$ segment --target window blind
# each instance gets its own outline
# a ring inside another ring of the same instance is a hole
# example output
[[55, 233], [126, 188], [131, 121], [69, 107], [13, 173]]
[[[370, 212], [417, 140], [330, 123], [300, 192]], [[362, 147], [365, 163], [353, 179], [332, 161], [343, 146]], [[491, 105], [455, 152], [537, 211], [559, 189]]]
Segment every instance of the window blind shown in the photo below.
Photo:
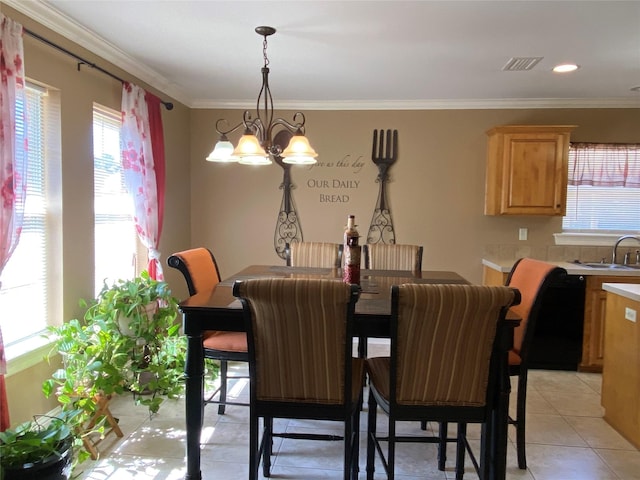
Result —
[[[40, 334], [46, 327], [49, 322], [48, 272], [50, 267], [47, 254], [47, 245], [49, 238], [47, 227], [47, 213], [48, 205], [46, 185], [47, 165], [45, 159], [47, 128], [45, 121], [47, 108], [46, 101], [46, 90], [28, 84], [26, 90], [26, 105], [18, 101], [15, 109], [19, 112], [26, 109], [29, 120], [27, 129], [28, 151], [27, 190], [23, 226], [19, 242], [2, 273], [2, 288], [0, 292], [0, 318], [5, 346], [10, 346], [26, 338]], [[18, 121], [15, 128], [24, 132], [25, 126], [22, 121]], [[22, 115], [16, 115], [19, 120]]]
[[119, 279], [132, 278], [136, 272], [135, 266], [137, 237], [132, 215], [133, 207], [125, 186], [121, 164], [120, 139], [120, 113], [100, 105], [94, 104], [93, 119], [94, 163], [94, 202], [95, 240], [94, 244], [95, 256], [95, 294], [99, 293], [104, 283], [110, 284]]
[[567, 206], [566, 215], [563, 219], [563, 230], [569, 232], [589, 232], [593, 233], [620, 232], [640, 232], [640, 189], [632, 178], [637, 177], [638, 161], [640, 157], [640, 145], [577, 144], [570, 147], [569, 154], [569, 183], [567, 191]]

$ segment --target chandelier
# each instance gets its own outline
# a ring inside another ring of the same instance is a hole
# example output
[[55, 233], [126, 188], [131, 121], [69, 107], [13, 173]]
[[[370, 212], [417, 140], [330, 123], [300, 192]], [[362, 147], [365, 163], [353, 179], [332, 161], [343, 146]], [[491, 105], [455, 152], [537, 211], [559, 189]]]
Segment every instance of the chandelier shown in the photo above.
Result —
[[[261, 70], [262, 74], [262, 84], [256, 103], [256, 117], [252, 118], [251, 114], [248, 110], [244, 111], [242, 121], [231, 128], [223, 129], [229, 123], [224, 119], [219, 119], [216, 123], [216, 131], [220, 137], [213, 150], [205, 160], [214, 162], [235, 162], [251, 165], [267, 165], [272, 163], [272, 157], [287, 164], [312, 164], [316, 163], [317, 154], [304, 135], [305, 117], [302, 112], [295, 112], [292, 123], [279, 117], [274, 119], [273, 102], [268, 80], [269, 74], [267, 51], [267, 37], [276, 33], [275, 28], [267, 26], [257, 26], [254, 31], [264, 37], [263, 44], [264, 65]], [[288, 130], [292, 135], [286, 149], [273, 140], [277, 126], [279, 131]], [[244, 127], [244, 132], [235, 148], [226, 136], [242, 127]]]

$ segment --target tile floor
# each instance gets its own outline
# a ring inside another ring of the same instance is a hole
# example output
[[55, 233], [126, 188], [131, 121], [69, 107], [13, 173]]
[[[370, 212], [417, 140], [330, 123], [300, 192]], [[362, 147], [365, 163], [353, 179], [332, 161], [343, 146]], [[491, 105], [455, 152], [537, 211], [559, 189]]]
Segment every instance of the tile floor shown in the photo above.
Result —
[[[517, 469], [514, 429], [510, 426], [509, 434], [507, 479], [515, 480], [640, 480], [640, 452], [609, 426], [602, 418], [603, 410], [600, 404], [601, 375], [597, 374], [533, 370], [529, 379], [527, 441], [528, 471]], [[122, 396], [113, 401], [112, 412], [119, 418], [124, 437], [119, 439], [109, 435], [100, 445], [101, 459], [81, 465], [77, 471], [81, 480], [166, 480], [183, 479], [186, 471], [184, 454], [185, 444], [184, 400], [167, 400], [157, 415], [150, 419], [144, 407], [135, 406], [130, 396]], [[205, 421], [202, 438], [201, 464], [203, 480], [245, 480], [248, 475], [248, 407], [229, 406], [226, 414], [220, 417], [214, 405], [205, 408]], [[276, 439], [274, 450], [272, 477], [292, 480], [342, 479], [342, 443]], [[396, 478], [400, 480], [442, 480], [454, 478], [453, 465], [449, 460], [445, 473], [438, 471], [436, 465], [436, 446], [429, 444], [402, 444], [398, 447]], [[293, 421], [280, 426], [332, 431], [333, 425], [326, 423], [319, 427], [315, 424]], [[239, 380], [231, 394], [247, 399], [248, 385], [245, 380]], [[361, 479], [365, 478], [366, 439], [362, 433], [360, 451]], [[382, 354], [385, 345], [369, 345], [370, 355]], [[408, 432], [421, 433], [417, 425], [408, 423], [402, 427]], [[469, 436], [477, 446], [478, 430], [469, 428]], [[478, 479], [469, 463], [465, 479]], [[381, 465], [377, 470], [375, 479], [385, 479]], [[366, 404], [361, 427], [366, 428]], [[245, 365], [238, 364], [233, 367], [241, 371]], [[454, 459], [452, 449], [448, 458]], [[512, 407], [516, 399], [512, 396]]]

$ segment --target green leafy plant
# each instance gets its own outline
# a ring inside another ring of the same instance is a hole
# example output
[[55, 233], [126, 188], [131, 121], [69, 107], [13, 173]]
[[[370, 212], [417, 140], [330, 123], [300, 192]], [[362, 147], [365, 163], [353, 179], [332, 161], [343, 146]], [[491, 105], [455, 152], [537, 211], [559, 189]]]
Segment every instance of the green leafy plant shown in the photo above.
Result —
[[[146, 271], [139, 276], [130, 280], [119, 280], [111, 285], [105, 284], [97, 298], [89, 303], [81, 299], [81, 304], [86, 310], [82, 319], [73, 319], [60, 326], [49, 327], [49, 335], [54, 341], [49, 358], [59, 353], [62, 358], [62, 366], [41, 386], [45, 396], [56, 395], [64, 411], [78, 410], [82, 413], [75, 417], [76, 434], [81, 435], [98, 432], [104, 433], [104, 419], [94, 419], [100, 397], [132, 391], [137, 404], [147, 405], [151, 414], [156, 413], [165, 397], [174, 398], [182, 393], [187, 340], [179, 332], [177, 300], [172, 296], [168, 283], [152, 279]], [[91, 422], [95, 423], [87, 433], [83, 428]], [[79, 455], [87, 457], [89, 453], [80, 448]]]
[[0, 464], [2, 471], [0, 478], [4, 478], [7, 471], [34, 468], [42, 464], [60, 461], [63, 463], [61, 469], [71, 470], [74, 445], [76, 441], [72, 426], [80, 412], [76, 410], [63, 412], [57, 417], [36, 416], [33, 421], [24, 422], [13, 429], [8, 429], [0, 433]]

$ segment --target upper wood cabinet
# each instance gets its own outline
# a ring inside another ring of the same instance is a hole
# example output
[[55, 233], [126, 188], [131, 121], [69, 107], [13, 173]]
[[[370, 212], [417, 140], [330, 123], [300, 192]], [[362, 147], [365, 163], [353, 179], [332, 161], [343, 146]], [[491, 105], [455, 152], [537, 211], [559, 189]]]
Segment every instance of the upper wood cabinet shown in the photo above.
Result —
[[537, 215], [560, 216], [565, 215], [568, 165], [569, 134], [576, 126], [559, 126], [510, 125], [496, 127], [488, 131], [488, 152], [486, 178], [485, 215]]

